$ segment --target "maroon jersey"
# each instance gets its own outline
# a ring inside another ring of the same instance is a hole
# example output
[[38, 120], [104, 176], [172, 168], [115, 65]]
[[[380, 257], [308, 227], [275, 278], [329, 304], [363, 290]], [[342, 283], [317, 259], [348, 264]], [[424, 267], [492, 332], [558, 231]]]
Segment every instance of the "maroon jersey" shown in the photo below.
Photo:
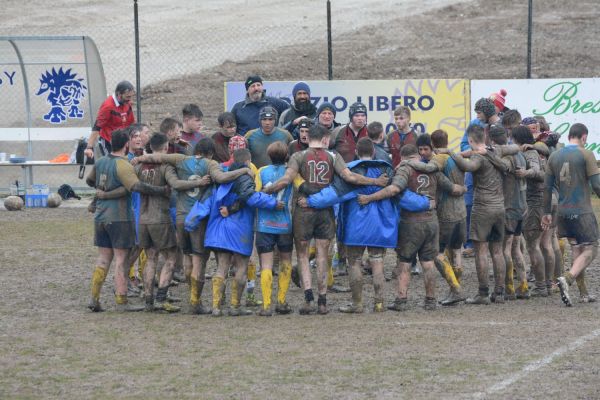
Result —
[[407, 134], [401, 133], [396, 129], [387, 136], [387, 142], [389, 151], [392, 157], [392, 164], [395, 169], [401, 161], [400, 152], [403, 146], [407, 144], [411, 144], [416, 146], [416, 139], [418, 135], [415, 131], [411, 129]]
[[298, 172], [311, 189], [319, 190], [324, 188], [333, 182], [334, 173], [340, 174], [346, 167], [344, 160], [339, 155], [335, 155], [324, 149], [318, 148], [309, 148], [307, 150], [293, 154], [288, 163], [288, 167]]

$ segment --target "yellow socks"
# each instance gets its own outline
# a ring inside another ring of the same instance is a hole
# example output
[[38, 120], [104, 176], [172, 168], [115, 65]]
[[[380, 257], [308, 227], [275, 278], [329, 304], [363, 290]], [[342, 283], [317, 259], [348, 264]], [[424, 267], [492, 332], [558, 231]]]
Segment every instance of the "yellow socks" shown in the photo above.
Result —
[[329, 257], [328, 259], [328, 263], [327, 282], [327, 287], [330, 288], [334, 285], [333, 266], [333, 262], [332, 257]]
[[213, 298], [212, 300], [214, 309], [219, 309], [223, 293], [223, 287], [224, 279], [220, 277], [216, 276], [213, 276], [212, 280], [213, 290]]
[[99, 300], [101, 289], [104, 282], [106, 278], [108, 271], [100, 266], [96, 266], [96, 267], [93, 273], [91, 285], [91, 294], [93, 299], [97, 301]]
[[261, 286], [263, 301], [263, 309], [268, 310], [271, 304], [272, 288], [272, 270], [268, 269], [263, 269], [261, 273]]
[[291, 279], [292, 266], [291, 263], [286, 261], [281, 263], [280, 265], [278, 281], [279, 285], [277, 298], [279, 304], [284, 304], [286, 301], [286, 297], [289, 287]]
[[200, 301], [199, 284], [198, 280], [192, 277], [190, 277], [190, 303], [191, 305], [195, 305], [199, 304]]

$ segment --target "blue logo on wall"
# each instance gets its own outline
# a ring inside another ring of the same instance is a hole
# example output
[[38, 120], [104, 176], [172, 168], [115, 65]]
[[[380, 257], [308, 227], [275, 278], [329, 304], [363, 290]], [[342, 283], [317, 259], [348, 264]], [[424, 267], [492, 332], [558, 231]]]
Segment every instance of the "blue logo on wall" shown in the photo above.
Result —
[[36, 95], [40, 96], [47, 93], [46, 101], [50, 104], [51, 109], [43, 118], [53, 124], [59, 124], [63, 122], [68, 118], [75, 119], [82, 119], [84, 115], [84, 111], [81, 107], [81, 102], [85, 95], [88, 88], [82, 83], [84, 78], [77, 78], [77, 73], [72, 73], [70, 68], [64, 71], [62, 67], [57, 71], [53, 67], [51, 71], [44, 72], [40, 79], [40, 87]]

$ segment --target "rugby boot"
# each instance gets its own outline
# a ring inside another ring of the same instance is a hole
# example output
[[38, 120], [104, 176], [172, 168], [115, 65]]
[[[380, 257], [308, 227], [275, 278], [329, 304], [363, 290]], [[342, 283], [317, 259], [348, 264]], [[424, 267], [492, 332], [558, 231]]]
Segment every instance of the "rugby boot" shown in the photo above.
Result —
[[490, 301], [495, 303], [497, 304], [501, 304], [505, 303], [504, 292], [504, 290], [500, 290], [502, 291], [497, 291], [493, 292], [490, 296]]
[[299, 309], [299, 314], [302, 315], [308, 315], [316, 312], [317, 311], [317, 307], [312, 303], [314, 302], [305, 302]]
[[373, 311], [377, 313], [385, 312], [386, 310], [386, 309], [383, 304], [383, 302], [376, 302], [374, 305]]
[[424, 303], [424, 309], [428, 311], [432, 311], [436, 310], [437, 304], [437, 300], [434, 298], [426, 297]]
[[149, 312], [151, 312], [155, 310], [154, 305], [154, 296], [152, 295], [149, 295], [145, 296], [145, 307], [144, 311]]
[[182, 307], [176, 306], [167, 301], [164, 302], [160, 302], [156, 301], [154, 305], [155, 310], [160, 311], [164, 311], [169, 313], [173, 313], [178, 312], [182, 309], [180, 308]]
[[327, 305], [326, 295], [319, 294], [318, 297], [318, 308], [317, 313], [321, 315], [329, 314], [328, 313]]
[[408, 303], [406, 298], [396, 298], [393, 303], [387, 306], [388, 311], [389, 310], [398, 311], [400, 312], [408, 310]]
[[211, 314], [212, 310], [209, 308], [204, 306], [202, 302], [201, 301], [195, 304], [191, 304], [190, 313], [196, 315], [204, 315]]
[[343, 306], [339, 307], [339, 311], [343, 313], [362, 313], [364, 312], [364, 308], [362, 304], [349, 304], [351, 305]]
[[545, 286], [543, 287], [535, 286], [530, 292], [530, 297], [534, 298], [537, 297], [548, 297], [548, 291], [546, 287]]
[[213, 317], [220, 317], [224, 315], [222, 309], [217, 307], [212, 309], [212, 313], [211, 313]]
[[101, 312], [106, 311], [102, 307], [99, 300], [98, 299], [94, 299], [92, 298], [89, 303], [87, 307], [93, 312]]
[[328, 287], [328, 290], [334, 293], [346, 293], [351, 292], [351, 290], [350, 288], [335, 284], [330, 287]]
[[116, 311], [119, 312], [138, 312], [143, 311], [145, 310], [145, 306], [139, 305], [135, 305], [127, 303], [123, 303], [125, 304], [116, 304]]
[[327, 306], [323, 304], [322, 304], [318, 306], [317, 314], [318, 313], [320, 315], [325, 315], [329, 313]]
[[439, 303], [443, 306], [447, 306], [456, 305], [456, 304], [465, 300], [465, 297], [461, 289], [453, 289], [451, 288], [448, 296]]
[[182, 301], [182, 298], [174, 295], [169, 291], [168, 290], [166, 300], [171, 303], [180, 302]]
[[270, 317], [274, 314], [273, 313], [270, 307], [268, 308], [262, 308], [258, 311], [257, 315], [261, 316]]
[[569, 292], [569, 285], [567, 281], [567, 277], [562, 276], [558, 278], [558, 286], [560, 290], [561, 298], [563, 302], [567, 307], [571, 307], [572, 303]]
[[289, 304], [286, 302], [285, 302], [282, 304], [278, 303], [275, 308], [275, 312], [278, 314], [283, 314], [281, 315], [289, 314], [293, 311]]
[[597, 301], [596, 297], [592, 295], [587, 294], [585, 295], [581, 295], [579, 299], [579, 302], [582, 303], [592, 303]]
[[245, 301], [246, 307], [257, 307], [262, 305], [264, 303], [263, 302], [256, 298], [255, 294], [252, 292], [248, 293], [247, 292], [246, 299], [246, 303]]
[[229, 316], [246, 316], [251, 315], [254, 313], [250, 310], [248, 310], [238, 305], [239, 306], [231, 306], [229, 310]]
[[465, 302], [466, 304], [477, 305], [488, 305], [491, 303], [490, 299], [488, 295], [478, 293], [477, 295], [473, 297], [467, 298]]

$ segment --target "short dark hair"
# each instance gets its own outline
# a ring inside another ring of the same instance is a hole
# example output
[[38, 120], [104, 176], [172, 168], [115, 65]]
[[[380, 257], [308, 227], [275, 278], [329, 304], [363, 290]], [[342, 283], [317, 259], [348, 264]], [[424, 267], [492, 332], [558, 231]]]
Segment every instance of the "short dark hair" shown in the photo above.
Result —
[[155, 152], [159, 150], [168, 142], [168, 139], [165, 134], [159, 133], [153, 135], [150, 139], [149, 144], [153, 152]]
[[480, 143], [485, 143], [485, 134], [484, 130], [481, 126], [477, 125], [470, 125], [467, 129], [467, 133], [468, 137], [472, 139], [475, 143], [482, 144]]
[[504, 145], [508, 142], [506, 129], [500, 125], [495, 124], [490, 126], [489, 133], [490, 140], [499, 145]]
[[512, 129], [521, 124], [522, 118], [522, 117], [518, 110], [514, 109], [512, 109], [505, 112], [502, 117], [502, 124], [504, 128], [508, 129]]
[[134, 123], [127, 128], [129, 133], [130, 137], [134, 135], [134, 134], [142, 131], [147, 125], [142, 123]]
[[111, 147], [113, 151], [120, 151], [126, 146], [129, 141], [129, 131], [126, 129], [120, 129], [112, 132], [111, 141]]
[[267, 147], [267, 154], [271, 160], [272, 164], [279, 165], [283, 164], [287, 161], [288, 153], [288, 148], [282, 141], [276, 141], [272, 143]]
[[568, 139], [574, 138], [581, 139], [584, 135], [588, 134], [588, 130], [586, 126], [584, 124], [580, 123], [574, 123], [569, 130]]
[[170, 131], [177, 128], [178, 126], [182, 126], [181, 122], [173, 118], [168, 117], [163, 120], [160, 125], [159, 130], [161, 133], [165, 134]]
[[308, 135], [309, 136], [309, 140], [320, 140], [324, 138], [322, 137], [328, 136], [330, 135], [330, 131], [321, 125], [320, 124], [316, 124], [310, 127]]
[[251, 160], [251, 152], [247, 149], [238, 149], [233, 152], [233, 159], [235, 163], [241, 164]]
[[418, 155], [418, 148], [414, 145], [410, 144], [406, 144], [401, 148], [400, 155], [402, 158], [407, 157], [413, 156], [414, 155]]
[[190, 103], [183, 106], [182, 113], [183, 118], [198, 118], [202, 119], [203, 118], [203, 114], [201, 110], [198, 105]]
[[358, 156], [360, 157], [369, 156], [373, 156], [375, 151], [373, 142], [370, 138], [364, 137], [360, 139], [359, 140], [356, 145], [356, 151]]
[[377, 140], [380, 136], [383, 131], [383, 126], [381, 122], [375, 121], [370, 123], [367, 126], [368, 137], [373, 140]]
[[234, 114], [230, 112], [223, 112], [218, 116], [217, 120], [220, 127], [225, 127], [226, 123], [229, 126], [237, 126], [237, 123], [236, 118]]
[[134, 87], [132, 83], [128, 81], [122, 81], [117, 84], [117, 85], [115, 89], [115, 94], [118, 95], [123, 94], [126, 92], [130, 91], [134, 91]]
[[198, 141], [194, 148], [194, 155], [209, 156], [210, 156], [214, 155], [215, 151], [215, 144], [212, 138], [203, 138]]
[[431, 142], [434, 148], [447, 148], [448, 144], [448, 136], [447, 132], [441, 129], [439, 129], [432, 132], [431, 137]]
[[520, 145], [523, 144], [531, 144], [536, 143], [532, 133], [526, 126], [518, 126], [512, 130], [512, 138], [514, 142]]
[[420, 135], [419, 135], [416, 140], [416, 144], [417, 148], [420, 147], [429, 146], [427, 147], [433, 148], [431, 141], [431, 138], [429, 134], [424, 133]]

